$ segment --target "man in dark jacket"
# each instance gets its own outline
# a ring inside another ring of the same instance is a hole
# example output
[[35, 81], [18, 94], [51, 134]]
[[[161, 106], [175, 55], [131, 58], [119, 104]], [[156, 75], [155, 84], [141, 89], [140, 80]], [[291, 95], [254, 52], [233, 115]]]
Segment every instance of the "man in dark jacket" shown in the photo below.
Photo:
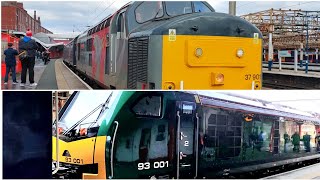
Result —
[[23, 59], [19, 58], [21, 59], [22, 67], [21, 82], [20, 86], [25, 86], [27, 70], [29, 71], [29, 76], [30, 86], [37, 86], [37, 83], [34, 82], [34, 75], [35, 57], [36, 51], [38, 48], [38, 46], [35, 40], [31, 39], [32, 33], [29, 29], [26, 33], [26, 36], [19, 41], [19, 51], [20, 53], [24, 51], [28, 52], [27, 53], [27, 56]]
[[4, 84], [7, 84], [8, 81], [8, 77], [11, 69], [12, 75], [13, 84], [17, 84], [16, 77], [16, 56], [18, 55], [18, 51], [17, 50], [12, 48], [13, 44], [12, 43], [8, 43], [8, 50], [7, 48], [4, 52], [5, 57], [6, 71], [5, 77]]
[[294, 145], [293, 150], [293, 152], [299, 152], [300, 150], [300, 134], [299, 136], [298, 132], [296, 132], [292, 135], [291, 140], [292, 138], [292, 144]]

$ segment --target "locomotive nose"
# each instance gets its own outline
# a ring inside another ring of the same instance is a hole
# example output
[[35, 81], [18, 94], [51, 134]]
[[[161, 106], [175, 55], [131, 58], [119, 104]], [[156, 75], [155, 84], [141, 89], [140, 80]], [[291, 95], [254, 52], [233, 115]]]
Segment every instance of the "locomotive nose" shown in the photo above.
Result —
[[259, 89], [261, 80], [261, 57], [262, 37], [260, 31], [254, 26], [248, 22], [238, 17], [220, 13], [197, 13], [186, 15], [172, 19], [164, 28], [162, 32], [164, 34], [163, 38], [162, 69], [162, 88], [165, 89], [254, 89]]
[[183, 17], [178, 17], [168, 24], [168, 29], [176, 29], [177, 35], [198, 35], [221, 36], [244, 37], [253, 38], [256, 33], [261, 40], [262, 36], [260, 31], [254, 26], [245, 20], [238, 17], [226, 14], [220, 13], [216, 13], [210, 12], [212, 13], [198, 13], [187, 15]]

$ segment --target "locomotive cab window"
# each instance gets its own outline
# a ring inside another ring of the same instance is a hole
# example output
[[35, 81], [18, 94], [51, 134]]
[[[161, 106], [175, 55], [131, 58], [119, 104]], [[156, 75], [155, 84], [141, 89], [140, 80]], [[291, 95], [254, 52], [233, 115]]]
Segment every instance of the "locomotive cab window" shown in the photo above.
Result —
[[169, 16], [174, 16], [181, 15], [185, 14], [192, 13], [192, 6], [190, 1], [188, 2], [173, 2], [175, 1], [169, 2], [170, 1], [166, 2], [166, 9]]
[[203, 2], [197, 1], [195, 2], [194, 3], [194, 12], [212, 12]]
[[155, 2], [149, 1], [151, 2], [144, 2], [142, 3], [136, 8], [135, 13], [135, 17], [137, 22], [139, 23], [143, 23], [153, 19], [156, 18], [162, 17], [164, 14], [163, 9], [162, 2]]
[[145, 116], [160, 117], [161, 115], [162, 105], [162, 101], [161, 96], [146, 96], [142, 98], [133, 106], [132, 110], [136, 115], [141, 116]]

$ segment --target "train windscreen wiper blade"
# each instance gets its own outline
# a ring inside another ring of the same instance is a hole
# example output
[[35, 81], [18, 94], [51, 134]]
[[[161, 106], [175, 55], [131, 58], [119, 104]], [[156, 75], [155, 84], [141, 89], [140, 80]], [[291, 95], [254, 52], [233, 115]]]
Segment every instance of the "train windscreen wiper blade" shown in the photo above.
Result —
[[162, 17], [164, 16], [160, 17], [157, 18], [158, 14], [162, 11], [160, 10], [164, 10], [160, 8], [157, 12], [155, 16], [153, 17], [151, 21], [154, 22], [152, 21], [164, 20], [171, 19], [168, 17]]
[[113, 92], [111, 92], [111, 93], [105, 102], [102, 106], [102, 107], [99, 114], [94, 122], [92, 122], [92, 123], [88, 128], [88, 129], [92, 127], [93, 125], [97, 123], [100, 117], [105, 111], [107, 109], [109, 109], [108, 105], [113, 94]]
[[85, 120], [94, 113], [101, 108], [104, 104], [105, 103], [99, 105], [90, 112], [76, 123], [63, 133], [63, 135], [66, 135], [72, 130], [78, 126]]

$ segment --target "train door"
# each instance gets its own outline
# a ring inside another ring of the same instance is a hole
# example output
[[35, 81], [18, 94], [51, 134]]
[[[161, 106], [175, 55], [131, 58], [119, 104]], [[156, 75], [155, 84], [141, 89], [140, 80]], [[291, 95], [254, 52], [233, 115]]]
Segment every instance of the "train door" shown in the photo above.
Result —
[[177, 104], [177, 145], [176, 149], [177, 155], [177, 171], [176, 178], [193, 178], [197, 176], [198, 166], [197, 167], [198, 160], [197, 162], [198, 155], [197, 151], [198, 147], [198, 137], [194, 134], [198, 134], [198, 122], [196, 112], [196, 104], [192, 102], [179, 101]]
[[125, 88], [126, 83], [123, 79], [125, 72], [122, 72], [122, 70], [126, 69], [126, 61], [128, 56], [127, 41], [126, 25], [125, 21], [126, 9], [121, 10], [118, 14], [113, 17], [111, 24], [111, 51], [110, 56], [111, 54], [110, 65], [111, 85], [117, 88]]
[[148, 179], [152, 177], [163, 178], [169, 177], [171, 172], [173, 172], [174, 166], [172, 162], [169, 158], [172, 152], [170, 146], [172, 139], [169, 138], [174, 136], [174, 131], [171, 131], [169, 127], [169, 119], [161, 117], [162, 107], [162, 97], [155, 95], [144, 96], [133, 105], [130, 111], [136, 115], [132, 116], [128, 111], [128, 114], [124, 111], [118, 121], [114, 123], [114, 130], [110, 134], [114, 142], [112, 147], [107, 148], [112, 152], [106, 154], [110, 154], [110, 159], [106, 159], [108, 165], [110, 161], [110, 168], [107, 167], [107, 171], [111, 177], [117, 179], [128, 178], [132, 179], [141, 178]]

